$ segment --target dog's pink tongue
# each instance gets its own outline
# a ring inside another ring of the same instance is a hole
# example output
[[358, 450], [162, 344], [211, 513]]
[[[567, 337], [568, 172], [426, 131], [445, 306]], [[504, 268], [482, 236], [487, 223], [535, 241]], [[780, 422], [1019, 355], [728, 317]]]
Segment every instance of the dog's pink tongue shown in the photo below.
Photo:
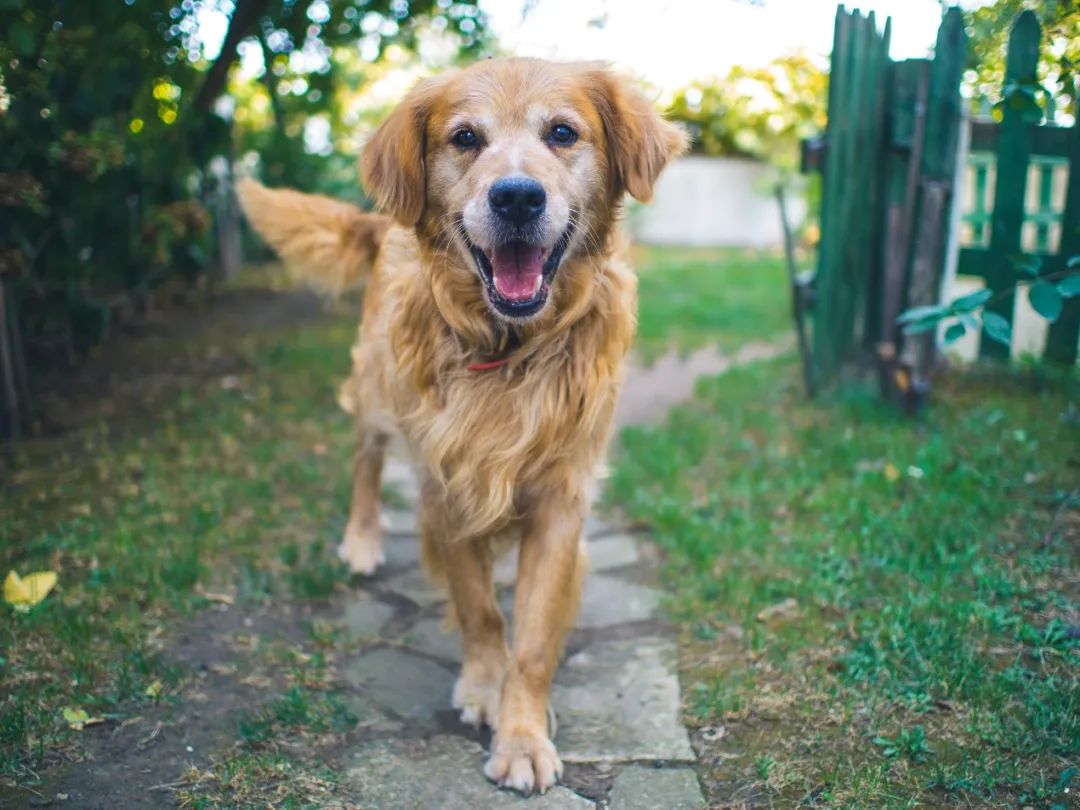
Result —
[[540, 287], [543, 267], [543, 248], [518, 244], [510, 244], [496, 248], [491, 259], [495, 286], [500, 295], [511, 301], [522, 301], [532, 299]]

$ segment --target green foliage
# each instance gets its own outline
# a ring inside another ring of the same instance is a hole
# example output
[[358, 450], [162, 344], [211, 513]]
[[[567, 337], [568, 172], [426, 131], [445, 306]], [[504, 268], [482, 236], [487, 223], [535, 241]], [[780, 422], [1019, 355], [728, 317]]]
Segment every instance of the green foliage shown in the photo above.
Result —
[[793, 170], [797, 167], [800, 140], [823, 130], [826, 122], [827, 74], [805, 54], [796, 53], [777, 59], [762, 68], [734, 67], [725, 77], [712, 81], [695, 83], [677, 93], [668, 111], [669, 117], [688, 124], [693, 140], [693, 149], [706, 154], [747, 156], [767, 161], [783, 169]]
[[[474, 0], [452, 4], [429, 0], [412, 0], [407, 4], [386, 0], [307, 0], [301, 3], [268, 3], [242, 45], [261, 56], [262, 68], [253, 82], [234, 76], [228, 89], [236, 100], [236, 152], [257, 154], [263, 179], [271, 184], [330, 193], [362, 202], [355, 169], [357, 148], [353, 133], [361, 116], [356, 112], [357, 96], [373, 78], [380, 76], [385, 56], [412, 55], [422, 38], [443, 37], [456, 47], [454, 59], [477, 55], [490, 47], [484, 19]], [[308, 127], [316, 120], [333, 136], [315, 153], [301, 148]]]
[[[268, 180], [319, 189], [327, 176], [341, 177], [356, 155], [314, 154], [305, 149], [304, 121], [320, 115], [333, 127], [342, 124], [337, 90], [343, 79], [356, 79], [342, 64], [372, 66], [391, 47], [414, 49], [422, 33], [441, 34], [467, 53], [485, 45], [484, 20], [473, 0], [446, 4], [433, 0], [236, 0], [135, 0], [100, 2], [1, 0], [0, 5], [0, 207], [0, 274], [30, 367], [35, 368], [104, 339], [115, 317], [131, 311], [145, 292], [175, 277], [191, 285], [207, 272], [214, 260], [212, 211], [219, 176], [209, 169], [251, 149], [261, 155]], [[239, 47], [263, 48], [268, 68], [261, 77], [264, 95], [234, 87], [234, 121], [213, 100], [229, 90], [225, 79]], [[205, 23], [216, 19], [227, 27], [223, 54], [211, 58], [212, 42]], [[275, 112], [269, 117], [256, 114], [259, 99]], [[350, 169], [352, 196], [360, 196]]]
[[978, 331], [980, 322], [988, 337], [1006, 346], [1011, 343], [1011, 328], [1008, 320], [996, 312], [985, 309], [987, 304], [1000, 297], [1013, 294], [1019, 289], [1026, 287], [1028, 300], [1034, 312], [1053, 324], [1060, 316], [1066, 299], [1080, 295], [1080, 257], [1072, 257], [1066, 264], [1066, 269], [1044, 274], [1042, 260], [1037, 257], [1020, 256], [1013, 259], [1013, 264], [1017, 271], [1017, 283], [995, 294], [991, 289], [983, 289], [957, 298], [947, 304], [913, 307], [901, 313], [897, 320], [906, 336], [936, 330], [941, 323], [948, 324], [944, 334], [944, 343], [948, 345], [960, 339], [969, 331]]
[[[1057, 109], [1066, 112], [1074, 110], [1074, 84], [1080, 59], [1080, 8], [1074, 0], [996, 0], [988, 4], [966, 9], [963, 13], [968, 36], [968, 60], [966, 81], [972, 88], [976, 106], [983, 100], [1021, 105], [1037, 119], [1043, 115], [1042, 102], [1051, 97]], [[1039, 87], [1006, 86], [1004, 80], [1006, 48], [1012, 26], [1020, 13], [1028, 8], [1035, 11], [1043, 27], [1043, 46], [1038, 71]]]
[[881, 748], [883, 755], [889, 758], [903, 757], [917, 764], [927, 761], [933, 753], [933, 749], [927, 744], [925, 730], [922, 725], [917, 725], [910, 729], [900, 729], [899, 733], [893, 738], [878, 736], [873, 739], [873, 743]]
[[164, 34], [168, 8], [149, 2], [90, 4], [55, 1], [5, 4], [0, 14], [0, 63], [5, 100], [0, 112], [0, 213], [6, 225], [0, 236], [0, 274], [14, 279], [13, 297], [27, 340], [63, 336], [70, 346], [95, 342], [107, 331], [115, 290], [147, 285], [167, 267], [195, 274], [205, 265], [210, 219], [190, 191], [202, 181], [198, 170], [212, 152], [225, 148], [227, 131], [218, 118], [178, 119], [178, 103], [194, 86], [199, 74], [174, 54], [175, 48]]

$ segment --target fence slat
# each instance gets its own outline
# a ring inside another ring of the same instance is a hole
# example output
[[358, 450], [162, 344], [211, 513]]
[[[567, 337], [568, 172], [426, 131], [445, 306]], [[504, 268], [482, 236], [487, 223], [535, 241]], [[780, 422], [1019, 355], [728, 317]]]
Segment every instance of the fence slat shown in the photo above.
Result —
[[[949, 203], [952, 197], [960, 125], [962, 118], [960, 89], [966, 53], [966, 39], [962, 14], [958, 8], [954, 7], [947, 12], [938, 32], [934, 58], [930, 66], [925, 132], [925, 147], [922, 152], [919, 212], [906, 305], [910, 307], [937, 304], [940, 299], [949, 221]], [[928, 376], [935, 352], [936, 337], [934, 331], [905, 339], [905, 353], [917, 380]]]
[[887, 56], [890, 26], [887, 21], [883, 34], [878, 32], [874, 13], [864, 17], [857, 12], [847, 13], [841, 5], [837, 12], [829, 86], [829, 120], [827, 128], [827, 155], [824, 168], [822, 213], [813, 337], [815, 369], [819, 379], [826, 382], [834, 378], [859, 342], [854, 339], [872, 322], [866, 310], [866, 287], [880, 284], [881, 255], [876, 246], [880, 238], [884, 163], [882, 158], [887, 78], [891, 75]]
[[885, 231], [887, 128], [886, 123], [891, 97], [892, 63], [888, 55], [891, 38], [891, 19], [887, 17], [880, 39], [876, 35], [875, 16], [871, 13], [869, 27], [873, 45], [871, 63], [868, 71], [867, 86], [871, 97], [868, 104], [870, 111], [867, 138], [864, 146], [874, 158], [867, 167], [870, 173], [866, 190], [867, 206], [863, 213], [866, 231], [860, 259], [864, 269], [862, 289], [855, 308], [863, 313], [862, 335], [864, 348], [870, 353], [878, 340], [881, 330], [880, 292], [883, 284], [884, 270], [884, 258], [879, 247]]
[[813, 334], [814, 359], [819, 379], [830, 379], [837, 365], [837, 338], [833, 308], [835, 289], [839, 279], [841, 241], [836, 236], [843, 231], [845, 226], [841, 219], [842, 184], [846, 160], [846, 127], [842, 125], [847, 119], [847, 88], [851, 67], [849, 63], [853, 31], [852, 18], [841, 5], [837, 10], [830, 67], [828, 101], [829, 116], [826, 134], [828, 149], [823, 180], [821, 227], [817, 281], [818, 285]]
[[916, 174], [924, 133], [924, 116], [915, 112], [924, 106], [926, 60], [909, 59], [893, 65], [891, 111], [892, 122], [890, 147], [886, 159], [886, 228], [882, 246], [885, 255], [879, 321], [878, 342], [887, 345], [883, 350], [894, 352], [899, 336], [895, 321], [903, 306], [905, 281], [909, 264], [909, 253], [916, 201]]
[[[990, 244], [987, 260], [986, 276], [989, 287], [999, 294], [986, 307], [1012, 322], [1016, 295], [1005, 291], [1013, 287], [1017, 277], [1011, 259], [1020, 253], [1027, 174], [1032, 145], [1032, 130], [1023, 110], [1007, 98], [999, 131], [997, 158], [997, 174]], [[1005, 87], [1035, 86], [1041, 32], [1037, 16], [1029, 10], [1019, 15], [1010, 35], [1006, 62]], [[980, 356], [1007, 360], [1010, 348], [987, 337], [984, 330], [980, 344]]]
[[[1047, 267], [1048, 272], [1061, 272], [1070, 257], [1080, 254], [1080, 122], [1075, 122], [1070, 131], [1069, 175], [1059, 248], [1056, 258]], [[1076, 364], [1080, 337], [1080, 296], [1065, 300], [1062, 312], [1057, 321], [1050, 326], [1045, 352], [1046, 359], [1070, 365]]]

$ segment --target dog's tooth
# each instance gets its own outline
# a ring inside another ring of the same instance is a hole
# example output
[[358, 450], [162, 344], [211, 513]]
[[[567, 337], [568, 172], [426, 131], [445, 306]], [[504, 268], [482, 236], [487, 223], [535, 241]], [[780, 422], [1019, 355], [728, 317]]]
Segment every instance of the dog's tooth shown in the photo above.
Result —
[[534, 296], [539, 290], [543, 282], [543, 274], [537, 274], [534, 284], [533, 292]]

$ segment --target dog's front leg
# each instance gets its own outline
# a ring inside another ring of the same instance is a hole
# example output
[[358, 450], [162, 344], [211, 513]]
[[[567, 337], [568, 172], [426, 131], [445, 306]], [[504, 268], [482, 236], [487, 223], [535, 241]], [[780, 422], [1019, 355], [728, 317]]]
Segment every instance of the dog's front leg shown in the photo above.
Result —
[[528, 794], [535, 788], [543, 792], [554, 785], [562, 774], [562, 764], [548, 735], [547, 712], [551, 684], [566, 635], [572, 625], [578, 609], [585, 564], [579, 543], [585, 510], [582, 499], [564, 496], [552, 497], [536, 505], [526, 519], [520, 552], [514, 614], [513, 650], [503, 687], [491, 756], [485, 767], [486, 776], [500, 785]]
[[505, 625], [496, 597], [492, 575], [493, 560], [490, 548], [483, 539], [455, 541], [442, 548], [443, 567], [448, 581], [454, 614], [462, 632], [463, 660], [461, 673], [453, 691], [453, 706], [460, 711], [462, 721], [474, 725], [486, 724], [495, 728], [500, 696], [508, 655], [505, 637]]

